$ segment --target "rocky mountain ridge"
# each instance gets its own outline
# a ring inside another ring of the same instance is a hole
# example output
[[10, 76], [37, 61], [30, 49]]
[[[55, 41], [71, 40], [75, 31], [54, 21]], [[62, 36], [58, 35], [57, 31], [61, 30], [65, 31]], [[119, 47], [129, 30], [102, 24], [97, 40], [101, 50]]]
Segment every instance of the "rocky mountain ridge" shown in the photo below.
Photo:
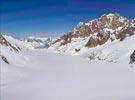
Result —
[[118, 14], [105, 14], [100, 17], [100, 18], [92, 20], [88, 22], [84, 23], [85, 22], [80, 22], [73, 30], [64, 35], [54, 42], [54, 43], [61, 42], [60, 45], [60, 46], [65, 45], [69, 43], [71, 43], [73, 38], [81, 38], [88, 37], [89, 39], [89, 40], [85, 45], [85, 47], [89, 47], [90, 48], [95, 47], [99, 45], [101, 45], [105, 43], [109, 40], [113, 41], [115, 40], [119, 40], [121, 41], [125, 39], [126, 37], [131, 36], [135, 34], [135, 20], [130, 20], [126, 18], [121, 16]]

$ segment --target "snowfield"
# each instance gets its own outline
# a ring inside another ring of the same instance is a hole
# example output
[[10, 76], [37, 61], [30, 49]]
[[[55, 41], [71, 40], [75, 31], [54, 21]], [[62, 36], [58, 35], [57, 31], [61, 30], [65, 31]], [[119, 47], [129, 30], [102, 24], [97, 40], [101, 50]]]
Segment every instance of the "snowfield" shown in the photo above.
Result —
[[110, 63], [103, 61], [93, 60], [95, 61], [90, 61], [86, 58], [82, 58], [78, 56], [71, 56], [62, 54], [54, 53], [45, 49], [32, 49], [28, 50], [24, 50], [19, 53], [14, 54], [10, 54], [10, 52], [6, 52], [6, 56], [10, 62], [10, 64], [7, 64], [0, 59], [1, 77], [0, 91], [1, 97], [0, 95], [1, 100], [135, 100], [135, 69], [134, 65], [125, 64], [121, 63]]

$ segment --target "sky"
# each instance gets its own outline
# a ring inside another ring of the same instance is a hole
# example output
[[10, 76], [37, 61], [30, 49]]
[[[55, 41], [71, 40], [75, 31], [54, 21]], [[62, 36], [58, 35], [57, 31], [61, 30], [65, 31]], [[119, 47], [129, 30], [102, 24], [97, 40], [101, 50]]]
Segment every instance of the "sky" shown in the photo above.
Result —
[[118, 13], [121, 15], [131, 19], [135, 18], [135, 0], [0, 0], [0, 32], [5, 33], [5, 34], [17, 37], [36, 36], [59, 36], [71, 30], [80, 22], [86, 22], [95, 18], [99, 17], [103, 14], [114, 13]]

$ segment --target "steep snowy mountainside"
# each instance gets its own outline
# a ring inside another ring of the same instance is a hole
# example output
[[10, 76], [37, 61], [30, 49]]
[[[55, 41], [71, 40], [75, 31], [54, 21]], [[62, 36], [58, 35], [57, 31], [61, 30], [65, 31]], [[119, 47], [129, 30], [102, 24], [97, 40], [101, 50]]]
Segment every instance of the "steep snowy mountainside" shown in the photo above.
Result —
[[34, 47], [35, 48], [47, 48], [56, 40], [51, 38], [45, 37], [38, 37], [32, 36], [30, 37], [29, 37], [21, 39], [21, 40], [30, 45]]
[[7, 36], [5, 36], [1, 34], [0, 35], [0, 44], [1, 46], [5, 46], [9, 48], [11, 49], [9, 50], [16, 51], [17, 52], [21, 50], [22, 49], [18, 48], [20, 47], [15, 44], [11, 44], [8, 40], [10, 39], [7, 40]]
[[[133, 49], [129, 49], [133, 52], [135, 49], [135, 27], [135, 20], [130, 20], [118, 14], [105, 14], [100, 17], [100, 18], [92, 20], [88, 22], [84, 23], [85, 22], [80, 22], [73, 30], [66, 34], [61, 37], [54, 42], [53, 45], [50, 46], [49, 49], [50, 50], [63, 53], [64, 52], [65, 52], [72, 55], [86, 55], [87, 57], [92, 53], [90, 52], [95, 52], [99, 55], [99, 52], [97, 53], [97, 50], [100, 51], [100, 56], [102, 50], [102, 55], [106, 55], [107, 58], [108, 54], [105, 52], [109, 49], [106, 48], [111, 48], [111, 50], [107, 52], [110, 52], [108, 53], [116, 52], [113, 54], [117, 55], [118, 58], [116, 59], [120, 59], [121, 57], [120, 55], [123, 50], [124, 50], [127, 55], [128, 53], [128, 60], [129, 58], [129, 52], [131, 53], [127, 48], [131, 48]], [[118, 48], [120, 44], [122, 45], [119, 49], [115, 51], [114, 49], [118, 46]], [[99, 49], [105, 46], [104, 45], [106, 46], [105, 50]], [[108, 59], [103, 57], [101, 58], [98, 59]], [[110, 59], [110, 57], [108, 58], [111, 60], [115, 59], [114, 58]], [[115, 44], [115, 47], [112, 46]], [[128, 42], [131, 41], [133, 42]], [[87, 50], [87, 54], [86, 52]], [[93, 51], [94, 50], [96, 51]]]
[[21, 61], [21, 59], [19, 59], [23, 57], [24, 56], [19, 53], [22, 51], [27, 50], [33, 48], [31, 46], [21, 41], [10, 36], [0, 34], [0, 58], [1, 56], [0, 62], [3, 61], [8, 64], [17, 63], [16, 61], [22, 62]]
[[13, 45], [15, 45], [21, 48], [22, 49], [33, 49], [33, 46], [29, 45], [29, 44], [22, 41], [11, 36], [3, 35], [3, 37]]
[[[134, 35], [130, 37], [128, 37], [124, 40], [120, 42], [121, 41], [117, 40], [113, 41], [114, 42], [109, 41], [104, 44], [93, 48], [89, 48], [84, 46], [86, 42], [89, 39], [87, 38], [84, 39], [80, 38], [76, 39], [76, 41], [72, 41], [72, 42], [66, 45], [64, 45], [60, 47], [58, 46], [60, 45], [55, 44], [50, 47], [49, 50], [57, 52], [66, 53], [72, 55], [77, 55], [83, 57], [89, 57], [91, 61], [92, 60], [104, 60], [110, 62], [121, 62], [125, 61], [123, 62], [128, 63], [130, 62], [130, 56], [133, 52], [135, 49], [135, 35]], [[54, 46], [56, 47], [53, 47]]]
[[95, 47], [95, 48], [82, 47], [80, 50], [80, 52], [75, 53], [74, 51], [74, 55], [79, 55], [85, 57], [89, 57], [90, 60], [104, 60], [110, 62], [117, 62], [117, 63], [121, 62], [126, 63], [130, 63], [130, 56], [133, 52], [135, 49], [135, 35], [130, 37], [129, 37], [124, 40], [125, 41], [119, 42], [118, 40], [113, 42], [110, 42], [110, 41], [103, 45]]

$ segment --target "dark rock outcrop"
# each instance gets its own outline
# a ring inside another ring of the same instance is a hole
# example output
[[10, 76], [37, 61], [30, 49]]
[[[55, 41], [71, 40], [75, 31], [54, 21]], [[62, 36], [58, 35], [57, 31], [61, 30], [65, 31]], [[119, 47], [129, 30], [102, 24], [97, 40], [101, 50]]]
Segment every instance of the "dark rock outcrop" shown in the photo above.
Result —
[[131, 54], [130, 59], [130, 64], [134, 64], [133, 63], [135, 64], [135, 49], [134, 52]]
[[1, 55], [0, 54], [1, 59], [6, 63], [9, 64], [9, 62], [6, 57], [5, 57]]

